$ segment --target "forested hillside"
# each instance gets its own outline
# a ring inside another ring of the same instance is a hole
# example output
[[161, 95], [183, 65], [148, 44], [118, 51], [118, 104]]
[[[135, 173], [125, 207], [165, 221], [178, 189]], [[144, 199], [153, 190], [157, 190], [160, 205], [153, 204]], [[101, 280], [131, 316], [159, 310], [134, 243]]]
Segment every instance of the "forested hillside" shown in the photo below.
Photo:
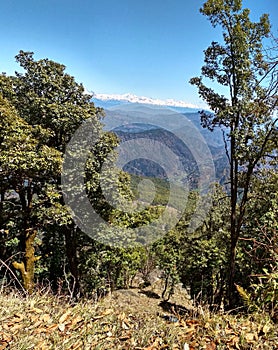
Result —
[[[72, 303], [96, 303], [112, 293], [133, 288], [147, 298], [159, 299], [166, 313], [160, 314], [154, 306], [159, 336], [154, 334], [144, 341], [133, 339], [132, 333], [140, 332], [143, 321], [124, 308], [123, 314], [116, 311], [117, 297], [109, 313], [95, 307], [95, 321], [112, 313], [106, 324], [94, 326], [94, 332], [100, 332], [98, 327], [106, 327], [109, 341], [124, 349], [143, 349], [182, 348], [199, 349], [204, 338], [209, 338], [206, 349], [227, 348], [255, 348], [257, 339], [261, 347], [270, 349], [278, 338], [275, 324], [278, 320], [278, 211], [277, 106], [278, 70], [277, 39], [273, 36], [266, 51], [263, 45], [265, 40], [272, 37], [268, 16], [263, 14], [258, 23], [251, 21], [248, 9], [242, 9], [241, 1], [223, 1], [207, 0], [200, 11], [214, 26], [220, 27], [223, 35], [222, 43], [213, 42], [204, 52], [204, 65], [199, 76], [190, 80], [211, 110], [199, 112], [200, 122], [205, 131], [223, 135], [223, 144], [206, 145], [206, 136], [198, 151], [193, 141], [185, 143], [178, 135], [182, 126], [170, 130], [139, 124], [130, 133], [127, 124], [107, 132], [105, 111], [92, 102], [92, 97], [66, 70], [64, 65], [46, 58], [36, 59], [34, 53], [21, 51], [15, 57], [21, 71], [12, 75], [0, 74], [0, 280], [1, 300], [18, 295], [25, 299], [30, 314], [36, 309], [28, 301], [40, 304], [37, 298], [47, 289], [52, 298], [63, 298]], [[159, 153], [160, 165], [143, 157], [130, 161], [121, 168], [117, 167], [119, 144], [136, 139], [147, 139], [145, 152], [154, 152], [157, 142], [174, 153]], [[239, 340], [230, 318], [233, 313], [244, 318], [261, 314], [269, 328], [248, 323], [249, 337]], [[61, 320], [51, 321], [64, 334], [66, 318], [74, 327], [80, 322], [87, 327], [90, 322], [85, 311], [77, 322], [78, 306], [65, 315], [52, 299], [58, 310]], [[180, 338], [177, 334], [167, 342], [162, 341], [172, 335], [157, 320], [163, 318], [171, 323], [179, 322], [179, 327], [191, 328], [191, 337]], [[224, 315], [224, 330], [229, 329], [235, 336], [221, 345], [211, 333], [220, 327], [219, 314]], [[173, 298], [178, 291], [187, 295], [191, 305], [181, 306]], [[17, 313], [9, 300], [14, 323], [22, 322], [24, 310]], [[0, 332], [7, 349], [10, 341], [7, 334], [10, 324]], [[263, 346], [263, 339], [271, 328], [272, 336], [269, 347]], [[85, 348], [85, 341], [74, 347], [78, 340], [69, 344], [68, 349]], [[109, 345], [97, 346], [100, 339], [96, 337], [94, 348], [104, 349]], [[116, 342], [117, 336], [124, 337], [125, 345]], [[209, 171], [212, 165], [216, 171], [214, 178]], [[153, 285], [158, 281], [161, 288], [155, 291]], [[222, 94], [221, 86], [227, 88], [227, 96]], [[144, 302], [139, 297], [133, 304]], [[172, 154], [181, 160], [176, 163]], [[2, 318], [9, 319], [5, 311]], [[38, 315], [36, 322], [42, 322]]]

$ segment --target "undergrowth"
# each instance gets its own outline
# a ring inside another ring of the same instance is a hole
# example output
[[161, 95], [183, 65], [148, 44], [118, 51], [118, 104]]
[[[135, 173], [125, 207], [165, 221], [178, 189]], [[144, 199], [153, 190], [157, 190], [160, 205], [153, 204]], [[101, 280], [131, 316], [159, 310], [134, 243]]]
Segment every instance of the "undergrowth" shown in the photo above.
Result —
[[31, 296], [20, 295], [17, 291], [7, 294], [3, 291], [0, 295], [0, 349], [8, 349], [25, 350], [30, 349], [43, 350], [78, 349], [82, 350], [97, 349], [143, 349], [147, 350], [166, 349], [204, 349], [208, 350], [219, 349], [277, 349], [278, 339], [278, 328], [267, 315], [257, 313], [249, 315], [233, 315], [225, 313], [212, 313], [205, 307], [199, 307], [192, 311], [180, 315], [173, 308], [165, 312], [161, 307], [161, 301], [142, 293], [136, 289], [128, 291], [119, 291], [98, 302], [87, 300], [74, 303], [62, 297], [55, 296], [48, 292], [42, 293], [38, 292]]

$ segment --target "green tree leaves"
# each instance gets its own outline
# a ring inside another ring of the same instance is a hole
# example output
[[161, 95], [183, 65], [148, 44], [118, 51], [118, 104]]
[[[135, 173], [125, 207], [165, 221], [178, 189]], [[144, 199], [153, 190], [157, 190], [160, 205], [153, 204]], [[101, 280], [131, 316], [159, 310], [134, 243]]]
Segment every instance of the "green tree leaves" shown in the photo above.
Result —
[[32, 125], [39, 125], [51, 131], [52, 135], [49, 139], [49, 144], [62, 151], [64, 151], [65, 146], [68, 141], [82, 121], [88, 118], [93, 118], [95, 123], [96, 130], [100, 131], [101, 127], [99, 121], [102, 114], [101, 110], [94, 107], [94, 103], [90, 102], [91, 95], [86, 94], [83, 85], [76, 82], [74, 78], [65, 72], [65, 66], [48, 59], [34, 60], [33, 53], [20, 51], [16, 58], [20, 65], [25, 69], [25, 73], [16, 73], [15, 84], [16, 101], [15, 105], [24, 119]]
[[[207, 0], [200, 11], [207, 16], [214, 27], [221, 26], [223, 38], [221, 43], [212, 42], [205, 52], [204, 64], [201, 77], [192, 78], [190, 82], [198, 88], [199, 94], [208, 104], [213, 113], [201, 111], [201, 121], [204, 127], [212, 130], [216, 127], [222, 127], [225, 138], [226, 150], [230, 166], [230, 243], [231, 247], [230, 258], [229, 298], [231, 304], [233, 303], [236, 251], [238, 240], [241, 234], [241, 229], [246, 219], [246, 207], [249, 200], [249, 194], [254, 172], [260, 167], [269, 152], [276, 129], [277, 120], [275, 116], [275, 107], [277, 110], [277, 104], [272, 102], [277, 98], [277, 85], [273, 83], [276, 75], [272, 73], [277, 69], [277, 63], [268, 59], [263, 48], [263, 40], [270, 35], [270, 23], [267, 15], [262, 15], [258, 22], [252, 22], [249, 17], [250, 11], [242, 8], [242, 2], [237, 0]], [[203, 78], [214, 81], [227, 88], [227, 95], [222, 95], [210, 88], [203, 82]]]

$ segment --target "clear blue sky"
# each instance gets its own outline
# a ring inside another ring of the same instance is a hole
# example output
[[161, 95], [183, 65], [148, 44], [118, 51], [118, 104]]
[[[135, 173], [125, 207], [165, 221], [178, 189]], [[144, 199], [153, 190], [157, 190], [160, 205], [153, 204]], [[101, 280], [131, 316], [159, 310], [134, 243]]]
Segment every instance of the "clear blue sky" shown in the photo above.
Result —
[[[203, 58], [203, 50], [214, 40], [220, 38], [220, 32], [210, 27], [209, 21], [198, 12], [204, 0], [42, 0], [2, 0], [0, 5], [1, 47], [0, 63], [2, 71], [12, 74], [19, 67], [15, 64], [14, 57], [20, 49], [34, 52], [36, 59], [48, 57], [67, 66], [67, 72], [75, 76], [78, 82], [82, 82], [88, 90], [100, 93], [131, 93], [161, 99], [172, 98], [194, 103], [198, 102], [197, 90], [188, 83], [189, 78], [199, 74]], [[262, 13], [269, 13], [274, 31], [277, 37], [278, 0], [243, 0], [244, 6], [251, 9], [252, 19], [257, 20]]]

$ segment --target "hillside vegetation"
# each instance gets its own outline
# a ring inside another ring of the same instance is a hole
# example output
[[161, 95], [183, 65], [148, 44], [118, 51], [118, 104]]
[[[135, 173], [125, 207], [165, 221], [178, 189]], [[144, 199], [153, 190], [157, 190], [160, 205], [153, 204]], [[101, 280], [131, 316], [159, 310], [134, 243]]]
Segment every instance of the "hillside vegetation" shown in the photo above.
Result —
[[75, 303], [69, 303], [61, 296], [52, 296], [46, 292], [36, 293], [32, 296], [26, 297], [13, 293], [7, 295], [0, 293], [0, 305], [6, 305], [0, 309], [0, 343], [1, 349], [71, 350], [108, 349], [139, 349], [144, 350], [177, 349], [204, 349], [208, 350], [217, 349], [275, 349], [278, 341], [278, 328], [266, 315], [256, 314], [252, 316], [221, 314], [212, 313], [205, 307], [199, 307], [186, 314], [171, 313], [160, 305], [162, 300], [145, 295], [143, 290], [133, 289], [128, 291], [121, 290], [113, 293], [96, 303], [92, 300]]
[[[171, 129], [137, 126], [132, 133], [125, 133], [130, 126], [118, 127], [118, 135], [105, 127], [105, 111], [92, 103], [92, 96], [67, 72], [64, 65], [45, 58], [36, 60], [33, 52], [20, 51], [16, 57], [21, 72], [14, 75], [0, 74], [0, 349], [207, 349], [277, 349], [278, 297], [278, 129], [277, 124], [278, 68], [277, 39], [272, 35], [268, 15], [262, 15], [258, 22], [251, 22], [249, 9], [243, 9], [241, 0], [206, 0], [200, 12], [208, 18], [213, 27], [220, 27], [223, 35], [220, 43], [214, 42], [204, 51], [204, 63], [200, 76], [190, 80], [211, 111], [199, 111], [200, 123], [207, 132], [217, 132], [217, 142], [209, 145], [193, 131], [192, 123], [180, 115], [172, 114], [170, 119], [167, 110], [159, 111], [157, 124], [171, 123]], [[131, 142], [121, 155], [121, 138], [131, 141], [136, 133], [142, 146]], [[136, 105], [135, 112], [139, 117], [144, 112]], [[223, 136], [223, 150], [218, 141], [219, 134]], [[184, 123], [185, 135], [179, 122]]]

